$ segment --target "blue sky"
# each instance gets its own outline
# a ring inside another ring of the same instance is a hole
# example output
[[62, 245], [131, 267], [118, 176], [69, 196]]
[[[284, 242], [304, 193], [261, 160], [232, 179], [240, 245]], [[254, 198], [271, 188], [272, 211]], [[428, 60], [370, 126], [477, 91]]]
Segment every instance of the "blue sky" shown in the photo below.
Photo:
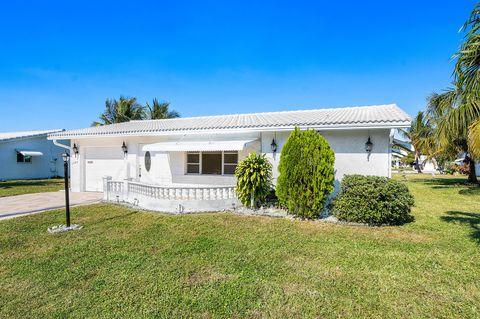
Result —
[[474, 1], [190, 1], [64, 1], [10, 1], [2, 3], [0, 14], [0, 131], [57, 128], [76, 128], [89, 126], [103, 110], [105, 98], [115, 98], [121, 95], [137, 97], [141, 103], [157, 98], [170, 101], [173, 108], [186, 116], [395, 103], [412, 115], [425, 106], [425, 96], [449, 86], [453, 65], [450, 59], [464, 35], [457, 33], [473, 7]]

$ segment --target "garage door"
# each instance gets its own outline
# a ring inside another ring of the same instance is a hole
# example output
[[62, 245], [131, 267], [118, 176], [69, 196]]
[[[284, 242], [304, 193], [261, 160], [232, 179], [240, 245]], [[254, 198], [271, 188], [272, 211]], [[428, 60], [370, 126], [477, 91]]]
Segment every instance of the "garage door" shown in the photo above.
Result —
[[96, 191], [100, 192], [103, 191], [103, 176], [111, 176], [115, 180], [123, 180], [126, 175], [125, 171], [126, 167], [124, 160], [124, 155], [120, 147], [113, 147], [111, 148], [86, 148], [85, 167], [85, 185], [86, 191]]

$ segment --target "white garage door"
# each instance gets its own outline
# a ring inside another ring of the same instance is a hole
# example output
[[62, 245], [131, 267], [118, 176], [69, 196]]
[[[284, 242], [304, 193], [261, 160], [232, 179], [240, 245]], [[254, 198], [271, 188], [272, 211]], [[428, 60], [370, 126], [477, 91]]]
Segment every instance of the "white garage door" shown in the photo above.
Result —
[[96, 191], [100, 192], [103, 191], [103, 176], [111, 176], [115, 180], [123, 180], [126, 175], [125, 168], [126, 170], [126, 165], [124, 161], [124, 155], [120, 147], [114, 147], [110, 148], [86, 148], [85, 167], [85, 184], [86, 191]]

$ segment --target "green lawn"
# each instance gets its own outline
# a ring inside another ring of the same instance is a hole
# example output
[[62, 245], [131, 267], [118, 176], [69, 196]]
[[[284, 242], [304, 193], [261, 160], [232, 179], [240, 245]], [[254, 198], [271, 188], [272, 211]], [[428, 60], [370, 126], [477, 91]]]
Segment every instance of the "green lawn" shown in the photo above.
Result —
[[42, 179], [40, 180], [16, 180], [0, 182], [0, 197], [12, 196], [17, 195], [34, 193], [45, 192], [58, 191], [64, 188], [63, 179]]
[[370, 228], [268, 218], [239, 216], [227, 213], [174, 216], [143, 212], [107, 204], [78, 207], [72, 210], [73, 221], [85, 226], [82, 231], [53, 235], [46, 233], [47, 227], [64, 222], [64, 213], [60, 210], [0, 222], [0, 318], [124, 318], [229, 317], [402, 318], [480, 318], [480, 188], [469, 187], [459, 178], [407, 175], [407, 182], [417, 201], [414, 211], [415, 222], [399, 227]]

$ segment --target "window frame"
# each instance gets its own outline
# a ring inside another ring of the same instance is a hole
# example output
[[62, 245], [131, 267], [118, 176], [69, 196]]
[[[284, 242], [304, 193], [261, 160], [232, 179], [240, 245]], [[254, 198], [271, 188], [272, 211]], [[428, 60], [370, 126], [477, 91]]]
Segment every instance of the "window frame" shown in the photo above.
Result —
[[[16, 155], [16, 163], [19, 164], [32, 164], [32, 156], [26, 156], [22, 154], [19, 152], [17, 152]], [[21, 161], [19, 161], [19, 158], [21, 158]]]
[[[238, 164], [239, 154], [239, 152], [237, 151], [222, 151], [222, 175], [234, 175], [234, 173], [230, 174], [225, 174], [225, 166], [235, 166], [235, 169]], [[236, 163], [225, 163], [225, 154], [234, 154], [237, 156]]]
[[[185, 174], [188, 175], [200, 175], [202, 166], [201, 163], [202, 161], [201, 152], [185, 152], [185, 163], [186, 161], [185, 170]], [[199, 159], [198, 163], [192, 163], [194, 162], [189, 163], [188, 160], [188, 154], [197, 154], [199, 158]], [[188, 165], [193, 165], [198, 166], [198, 173], [189, 173], [188, 170]]]
[[[203, 172], [202, 153], [212, 153], [209, 151], [186, 151], [185, 154], [185, 175], [193, 175], [216, 176], [234, 176], [234, 173], [231, 174], [225, 173], [225, 166], [237, 166], [239, 161], [239, 151], [218, 151], [213, 153], [221, 153], [221, 174], [204, 174]], [[225, 154], [237, 154], [237, 163], [225, 163]], [[199, 158], [199, 163], [192, 163], [188, 162], [188, 154], [198, 154]], [[199, 165], [199, 173], [188, 173], [188, 165]]]

